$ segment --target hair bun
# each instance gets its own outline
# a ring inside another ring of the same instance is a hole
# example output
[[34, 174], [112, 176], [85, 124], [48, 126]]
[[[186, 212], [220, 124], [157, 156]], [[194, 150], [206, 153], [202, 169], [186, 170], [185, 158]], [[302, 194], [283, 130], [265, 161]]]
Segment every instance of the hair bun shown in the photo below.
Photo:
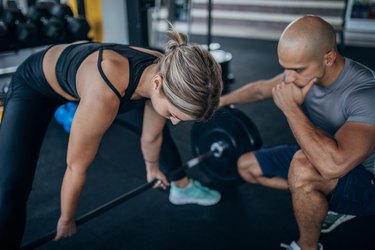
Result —
[[177, 31], [175, 29], [173, 25], [169, 24], [170, 25], [169, 36], [170, 40], [168, 41], [167, 46], [166, 52], [180, 48], [182, 46], [187, 46], [187, 39], [188, 41], [186, 34], [182, 33], [180, 33]]

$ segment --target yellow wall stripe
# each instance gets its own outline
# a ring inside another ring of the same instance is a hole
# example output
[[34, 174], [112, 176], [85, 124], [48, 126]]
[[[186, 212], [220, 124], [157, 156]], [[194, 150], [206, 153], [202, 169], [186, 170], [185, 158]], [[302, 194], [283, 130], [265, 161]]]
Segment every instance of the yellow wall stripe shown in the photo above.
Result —
[[[84, 5], [85, 3], [85, 10], [86, 18], [88, 21], [90, 25], [90, 31], [88, 35], [88, 36], [94, 40], [92, 41], [102, 42], [103, 40], [103, 24], [102, 19], [101, 0], [85, 0]], [[78, 15], [77, 1], [75, 0], [68, 0], [68, 4], [71, 8], [74, 14], [74, 15]]]

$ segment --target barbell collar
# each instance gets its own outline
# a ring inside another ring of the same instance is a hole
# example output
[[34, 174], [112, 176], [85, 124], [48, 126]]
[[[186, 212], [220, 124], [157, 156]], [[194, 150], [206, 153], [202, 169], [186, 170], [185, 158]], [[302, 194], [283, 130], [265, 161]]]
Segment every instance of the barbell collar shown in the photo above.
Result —
[[210, 148], [210, 150], [213, 154], [213, 156], [217, 158], [221, 157], [224, 151], [229, 148], [229, 145], [223, 141], [213, 142]]
[[211, 146], [210, 150], [189, 160], [185, 165], [186, 168], [191, 168], [197, 165], [201, 162], [212, 156], [216, 157], [217, 158], [222, 156], [222, 154], [229, 146], [228, 144], [222, 141], [217, 141], [219, 142], [214, 142]]

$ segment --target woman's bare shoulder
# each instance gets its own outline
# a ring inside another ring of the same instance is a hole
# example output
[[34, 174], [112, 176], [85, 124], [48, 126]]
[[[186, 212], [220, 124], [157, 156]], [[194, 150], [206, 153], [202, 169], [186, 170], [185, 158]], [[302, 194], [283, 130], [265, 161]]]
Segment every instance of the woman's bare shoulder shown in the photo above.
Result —
[[101, 67], [103, 72], [105, 76], [108, 80], [119, 92], [123, 96], [128, 85], [129, 77], [129, 64], [128, 59], [121, 56], [115, 52], [109, 50], [103, 52], [103, 59], [101, 63]]
[[[99, 63], [95, 60], [89, 60], [81, 66], [77, 75], [77, 86], [80, 96], [85, 92], [90, 92], [98, 90], [101, 95], [107, 95], [109, 90], [111, 95], [115, 94], [111, 87], [108, 85], [111, 85], [118, 91], [121, 96], [124, 96], [126, 90], [128, 85], [129, 77], [129, 64], [127, 58], [119, 56], [116, 52], [108, 50], [104, 50], [103, 53], [101, 62]], [[92, 57], [96, 57], [95, 53]]]

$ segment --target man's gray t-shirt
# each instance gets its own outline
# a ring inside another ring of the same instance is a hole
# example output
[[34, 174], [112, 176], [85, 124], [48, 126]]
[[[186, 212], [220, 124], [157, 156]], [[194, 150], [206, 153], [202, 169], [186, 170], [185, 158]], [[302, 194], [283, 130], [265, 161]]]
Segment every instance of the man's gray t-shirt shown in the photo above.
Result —
[[[336, 81], [328, 87], [324, 88], [314, 85], [305, 98], [304, 107], [308, 116], [314, 125], [333, 136], [337, 131], [345, 122], [349, 121], [366, 123], [375, 125], [375, 72], [363, 65], [345, 57], [345, 66]], [[371, 172], [375, 174], [375, 152], [362, 164]]]

